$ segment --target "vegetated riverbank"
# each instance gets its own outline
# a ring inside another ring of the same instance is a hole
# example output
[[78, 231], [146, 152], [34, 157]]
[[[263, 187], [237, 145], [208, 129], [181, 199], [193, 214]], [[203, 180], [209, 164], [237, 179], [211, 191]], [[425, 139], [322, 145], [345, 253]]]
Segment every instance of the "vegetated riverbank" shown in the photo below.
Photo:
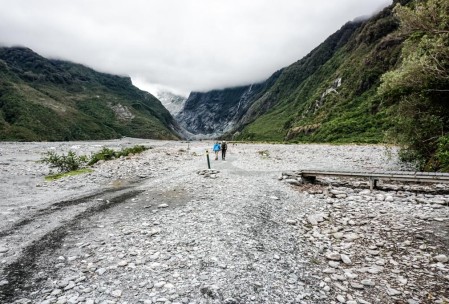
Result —
[[[448, 248], [449, 195], [420, 191], [447, 190], [444, 186], [409, 186], [389, 185], [383, 190], [367, 191], [364, 182], [350, 180], [345, 184], [323, 180], [323, 184], [293, 186], [278, 178], [282, 172], [304, 169], [359, 170], [399, 170], [394, 148], [388, 154], [382, 146], [230, 144], [226, 161], [211, 159], [212, 168], [220, 172], [209, 176], [196, 173], [206, 168], [205, 150], [212, 148], [212, 142], [174, 142], [125, 139], [114, 141], [66, 143], [6, 143], [1, 149], [2, 182], [6, 185], [2, 190], [0, 237], [0, 295], [6, 303], [18, 300], [23, 303], [255, 303], [437, 303], [447, 297], [448, 264], [444, 255]], [[56, 152], [66, 152], [71, 149], [84, 154], [100, 150], [104, 146], [116, 148], [144, 144], [153, 148], [138, 155], [97, 164], [93, 173], [44, 182], [48, 167], [36, 162], [51, 147]]]

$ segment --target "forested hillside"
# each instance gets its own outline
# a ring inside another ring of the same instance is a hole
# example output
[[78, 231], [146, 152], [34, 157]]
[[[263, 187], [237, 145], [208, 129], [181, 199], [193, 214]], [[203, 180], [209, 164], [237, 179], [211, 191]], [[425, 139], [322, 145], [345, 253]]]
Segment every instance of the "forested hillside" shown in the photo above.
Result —
[[348, 23], [304, 58], [284, 69], [279, 79], [262, 98], [255, 103], [249, 111], [253, 113], [261, 113], [260, 109], [267, 109], [259, 115], [252, 115], [241, 127], [240, 134], [236, 138], [258, 140], [325, 142], [356, 142], [375, 143], [384, 141], [384, 132], [391, 127], [388, 111], [389, 107], [384, 106], [376, 91], [382, 75], [395, 67], [399, 60], [404, 39], [392, 35], [397, 29], [399, 24], [392, 11], [392, 6], [368, 20]]
[[[221, 136], [241, 140], [302, 142], [365, 143], [391, 143], [400, 145], [402, 159], [415, 164], [418, 169], [449, 171], [449, 0], [396, 0], [393, 4], [369, 19], [349, 22], [305, 57], [280, 71], [274, 82], [267, 86], [252, 100], [232, 130]], [[210, 93], [202, 93], [203, 98]]]
[[132, 85], [130, 78], [100, 73], [81, 65], [59, 60], [50, 60], [40, 56], [29, 49], [23, 48], [0, 48], [0, 140], [29, 141], [54, 140], [84, 140], [116, 138], [126, 136], [145, 138], [176, 139], [178, 136], [175, 131], [176, 124], [169, 112], [161, 105], [160, 101], [148, 93], [140, 90]]

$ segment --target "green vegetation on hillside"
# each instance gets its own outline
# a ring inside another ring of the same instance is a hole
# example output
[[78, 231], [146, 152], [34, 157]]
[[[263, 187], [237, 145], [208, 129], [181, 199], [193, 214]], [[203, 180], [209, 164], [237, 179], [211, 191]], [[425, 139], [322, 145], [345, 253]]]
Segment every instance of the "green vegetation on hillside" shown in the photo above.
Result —
[[[240, 130], [237, 139], [304, 142], [325, 142], [346, 143], [351, 142], [378, 143], [383, 141], [385, 132], [391, 125], [389, 118], [389, 106], [384, 104], [377, 92], [381, 76], [395, 66], [400, 56], [403, 40], [389, 35], [398, 28], [398, 22], [389, 7], [376, 16], [363, 22], [349, 22], [303, 59], [284, 69], [278, 80], [252, 107], [257, 108], [269, 103], [270, 105], [261, 115], [257, 116]], [[252, 109], [255, 113], [258, 109]]]
[[400, 28], [396, 35], [406, 38], [401, 56], [402, 60], [400, 65], [383, 75], [379, 93], [384, 99], [396, 104], [392, 111], [396, 122], [391, 130], [391, 135], [402, 147], [401, 155], [404, 160], [416, 163], [420, 169], [449, 171], [449, 28], [449, 2], [445, 0], [429, 0], [427, 1], [417, 1], [409, 6], [402, 6], [398, 4], [395, 8], [395, 13], [400, 22]]
[[129, 78], [100, 73], [81, 65], [58, 60], [48, 60], [25, 48], [0, 48], [0, 141], [85, 140], [118, 138], [124, 136], [145, 138], [176, 139], [178, 135], [171, 129], [175, 123], [170, 114], [155, 97], [134, 87]]
[[350, 23], [330, 37], [303, 59], [284, 69], [276, 82], [252, 106], [248, 112], [257, 114], [243, 124], [236, 134], [235, 139], [300, 142], [369, 143], [391, 142], [401, 145], [401, 160], [416, 164], [418, 169], [449, 171], [449, 2], [445, 0], [398, 0], [377, 15], [363, 22]]

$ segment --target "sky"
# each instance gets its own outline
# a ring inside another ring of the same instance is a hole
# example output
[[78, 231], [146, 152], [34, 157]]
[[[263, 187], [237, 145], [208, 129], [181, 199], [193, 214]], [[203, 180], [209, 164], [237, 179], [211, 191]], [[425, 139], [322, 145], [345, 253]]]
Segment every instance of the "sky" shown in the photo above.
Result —
[[102, 72], [130, 76], [135, 85], [154, 94], [159, 90], [166, 90], [187, 96], [190, 91], [204, 91], [244, 85], [265, 80], [277, 70], [299, 60], [347, 22], [361, 16], [369, 16], [390, 4], [392, 0], [127, 0], [0, 0], [0, 46], [26, 46], [45, 57], [62, 59], [80, 63]]

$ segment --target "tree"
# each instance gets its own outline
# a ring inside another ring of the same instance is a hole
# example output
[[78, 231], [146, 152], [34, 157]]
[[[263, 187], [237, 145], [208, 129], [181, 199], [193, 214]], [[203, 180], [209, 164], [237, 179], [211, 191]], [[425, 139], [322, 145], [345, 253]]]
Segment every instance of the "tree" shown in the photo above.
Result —
[[449, 1], [445, 0], [412, 1], [409, 6], [396, 5], [394, 12], [401, 24], [396, 34], [406, 39], [402, 51], [402, 62], [396, 69], [386, 73], [381, 78], [382, 83], [378, 91], [385, 100], [400, 100], [394, 116], [395, 122], [392, 132], [393, 136], [402, 147], [401, 154], [403, 160], [416, 162], [421, 169], [433, 170], [442, 169], [442, 164], [437, 160], [441, 159], [435, 153], [446, 153], [437, 147], [441, 147], [441, 138], [449, 134], [449, 30]]

